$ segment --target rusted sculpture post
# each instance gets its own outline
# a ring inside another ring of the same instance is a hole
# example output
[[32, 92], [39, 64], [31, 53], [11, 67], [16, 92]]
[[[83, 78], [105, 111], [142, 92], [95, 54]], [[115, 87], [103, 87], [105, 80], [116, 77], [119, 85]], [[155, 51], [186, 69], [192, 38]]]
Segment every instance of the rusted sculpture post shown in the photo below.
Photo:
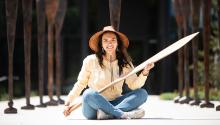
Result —
[[[183, 81], [184, 81], [183, 79], [184, 75], [183, 54], [183, 49], [179, 49], [181, 50], [178, 50], [178, 90], [179, 94], [178, 96], [174, 98], [174, 102], [177, 103], [179, 102], [179, 100], [183, 95]], [[178, 27], [178, 37], [179, 39], [183, 37], [183, 15], [181, 10], [181, 6], [179, 0], [172, 0], [173, 5], [174, 7], [176, 20]]]
[[[218, 21], [219, 31], [219, 35], [220, 33], [220, 0], [218, 0]], [[219, 45], [220, 43], [220, 34], [219, 36]]]
[[[219, 31], [219, 35], [220, 33], [220, 0], [218, 0], [218, 21]], [[216, 111], [220, 111], [220, 105], [219, 105], [217, 106], [216, 107]], [[219, 44], [220, 42], [220, 34], [219, 36]]]
[[80, 34], [81, 40], [81, 62], [88, 54], [88, 1], [90, 0], [80, 0], [79, 4], [80, 6], [79, 5], [80, 11], [80, 20], [81, 20], [80, 24], [80, 28], [81, 32], [80, 31], [81, 36]]
[[[189, 95], [189, 81], [190, 83], [189, 78], [189, 44], [184, 46], [184, 78], [185, 76], [184, 80], [186, 95], [179, 100], [179, 101], [181, 104], [188, 103], [192, 100]], [[190, 0], [183, 0], [185, 1], [181, 1], [181, 5], [183, 6], [182, 8], [183, 16], [184, 14], [183, 23], [184, 35], [185, 37], [188, 33], [189, 20], [190, 14]]]
[[[183, 91], [184, 75], [184, 60], [183, 56], [184, 58], [184, 53], [182, 52], [184, 52], [183, 48], [179, 50], [178, 51], [178, 90], [179, 94], [176, 98], [175, 96], [174, 102], [177, 103], [179, 103], [179, 101], [183, 96]], [[182, 38], [183, 35], [181, 34], [183, 33], [181, 28], [180, 30], [179, 28], [178, 33], [178, 37], [179, 39]]]
[[54, 53], [53, 55], [54, 49], [54, 21], [56, 14], [58, 6], [58, 2], [60, 1], [56, 0], [47, 0], [45, 1], [46, 3], [46, 12], [48, 24], [48, 93], [50, 100], [51, 101], [47, 102], [47, 105], [58, 105], [57, 100], [56, 102], [53, 98], [53, 91], [54, 75], [54, 68], [53, 70], [54, 64]]
[[[193, 40], [192, 44], [193, 60], [193, 79], [194, 95], [194, 100], [190, 102], [190, 105], [199, 105], [201, 101], [200, 100], [198, 96], [198, 90], [197, 86], [198, 78], [198, 63], [197, 65], [198, 61], [198, 37], [194, 39]], [[200, 16], [201, 0], [191, 0], [192, 4], [191, 2], [192, 16], [192, 28], [193, 32], [198, 32], [199, 28], [199, 20]]]
[[36, 0], [36, 5], [37, 19], [37, 23], [38, 27], [37, 25], [38, 33], [38, 83], [39, 81], [38, 86], [39, 84], [38, 88], [39, 90], [40, 104], [36, 106], [39, 107], [46, 107], [46, 104], [43, 103], [43, 93], [44, 87], [43, 85], [45, 76], [44, 69], [44, 61], [45, 55], [44, 57], [45, 51], [45, 20], [45, 4], [44, 0]]
[[8, 59], [9, 63], [8, 68], [8, 86], [9, 100], [8, 104], [9, 108], [5, 109], [4, 112], [5, 113], [17, 113], [17, 109], [15, 108], [13, 108], [13, 75], [13, 57], [15, 38], [16, 24], [17, 16], [18, 0], [12, 0], [14, 1], [7, 0], [5, 1], [6, 5], [6, 11], [7, 29], [7, 33], [8, 51]]
[[119, 29], [120, 21], [121, 7], [121, 0], [109, 0], [109, 4], [110, 18], [111, 25], [118, 31]]
[[62, 66], [61, 61], [62, 46], [61, 39], [61, 32], [62, 28], [65, 15], [66, 11], [67, 4], [67, 0], [60, 0], [59, 5], [56, 16], [55, 21], [55, 28], [56, 44], [56, 93], [58, 100], [57, 100], [59, 104], [64, 104], [64, 99], [63, 101], [60, 97], [60, 93], [61, 89], [60, 87], [62, 82], [61, 69], [62, 69], [61, 66]]
[[34, 109], [34, 106], [30, 104], [30, 97], [31, 81], [30, 75], [31, 69], [30, 70], [31, 64], [31, 39], [32, 31], [31, 33], [32, 25], [32, 0], [22, 0], [23, 15], [24, 29], [24, 47], [25, 63], [25, 90], [26, 102], [26, 106], [21, 107], [21, 109]]
[[204, 7], [204, 22], [203, 39], [204, 53], [204, 57], [205, 73], [205, 102], [200, 105], [201, 108], [205, 107], [212, 108], [214, 107], [214, 104], [210, 103], [209, 100], [209, 48], [210, 32], [210, 14], [211, 0], [203, 0], [204, 4], [203, 3]]

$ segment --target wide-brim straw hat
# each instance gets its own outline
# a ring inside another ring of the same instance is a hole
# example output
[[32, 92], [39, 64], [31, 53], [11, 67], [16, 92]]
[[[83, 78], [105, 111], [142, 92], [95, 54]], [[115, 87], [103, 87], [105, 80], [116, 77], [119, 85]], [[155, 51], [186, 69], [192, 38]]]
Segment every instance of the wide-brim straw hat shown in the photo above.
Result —
[[122, 45], [126, 48], [128, 48], [129, 44], [129, 40], [128, 40], [127, 36], [122, 33], [117, 31], [111, 26], [107, 26], [103, 28], [103, 30], [96, 33], [90, 38], [89, 42], [89, 46], [93, 51], [98, 52], [98, 43], [100, 38], [100, 34], [101, 35], [106, 32], [111, 32], [115, 33], [119, 36], [120, 40], [124, 43]]

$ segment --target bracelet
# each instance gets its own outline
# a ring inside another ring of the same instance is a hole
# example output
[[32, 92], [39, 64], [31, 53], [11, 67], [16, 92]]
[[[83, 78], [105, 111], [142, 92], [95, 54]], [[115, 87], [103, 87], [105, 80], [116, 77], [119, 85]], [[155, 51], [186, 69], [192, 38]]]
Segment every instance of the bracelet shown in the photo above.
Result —
[[65, 106], [69, 106], [70, 104], [70, 102], [68, 102], [63, 105]]

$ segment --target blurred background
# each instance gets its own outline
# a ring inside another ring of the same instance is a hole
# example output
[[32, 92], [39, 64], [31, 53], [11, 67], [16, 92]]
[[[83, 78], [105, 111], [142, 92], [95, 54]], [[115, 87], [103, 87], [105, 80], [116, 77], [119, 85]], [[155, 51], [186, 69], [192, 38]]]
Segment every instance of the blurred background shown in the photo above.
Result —
[[[178, 40], [177, 27], [174, 8], [171, 0], [141, 0], [137, 1], [133, 0], [121, 0], [121, 14], [119, 31], [127, 35], [130, 41], [130, 45], [128, 51], [133, 59], [134, 65], [138, 65], [164, 48]], [[69, 0], [67, 6], [65, 17], [61, 34], [61, 62], [62, 66], [61, 75], [61, 94], [67, 94], [73, 86], [76, 81], [79, 72], [82, 65], [82, 61], [87, 55], [92, 53], [87, 43], [92, 34], [100, 30], [106, 25], [110, 25], [109, 4], [108, 0]], [[164, 92], [170, 92], [177, 91], [178, 87], [178, 57], [177, 52], [158, 62], [148, 78], [144, 87], [151, 94], [160, 94]], [[24, 73], [24, 39], [22, 5], [19, 0], [18, 9], [18, 13], [16, 25], [16, 29], [14, 55], [14, 96], [17, 97], [25, 96]], [[1, 96], [7, 94], [8, 86], [7, 75], [8, 77], [8, 51], [6, 25], [6, 21], [5, 0], [1, 0], [0, 3], [0, 79], [0, 92]], [[37, 41], [37, 30], [36, 3], [33, 1], [32, 24], [31, 62], [31, 88], [32, 94], [37, 94], [38, 90], [38, 64]], [[219, 55], [218, 23], [217, 0], [212, 0], [211, 13], [211, 24], [210, 57], [210, 66], [214, 67], [214, 57]], [[199, 84], [203, 87], [204, 73], [203, 58], [202, 35], [200, 35], [198, 45], [199, 60], [198, 64], [199, 78]], [[213, 88], [220, 88], [220, 81], [218, 77], [216, 77], [216, 72], [219, 73], [219, 66], [216, 68], [210, 68], [211, 84]], [[44, 94], [47, 94], [47, 53], [45, 53], [45, 67]], [[192, 86], [192, 49], [189, 49], [190, 53], [189, 57], [190, 71], [190, 86]], [[199, 31], [202, 32], [203, 28], [203, 21], [202, 10], [199, 23]], [[48, 52], [47, 47], [46, 46], [44, 52]], [[217, 64], [219, 65], [219, 60]]]

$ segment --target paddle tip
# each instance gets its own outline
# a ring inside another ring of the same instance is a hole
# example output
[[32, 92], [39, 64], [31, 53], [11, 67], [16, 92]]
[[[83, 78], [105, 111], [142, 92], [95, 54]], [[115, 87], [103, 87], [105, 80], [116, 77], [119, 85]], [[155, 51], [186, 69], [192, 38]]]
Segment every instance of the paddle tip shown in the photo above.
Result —
[[195, 36], [199, 34], [201, 32], [196, 32], [191, 35], [194, 35]]
[[200, 33], [201, 32], [196, 32], [194, 33], [193, 33], [185, 37], [186, 39], [190, 39], [191, 40], [192, 39]]

